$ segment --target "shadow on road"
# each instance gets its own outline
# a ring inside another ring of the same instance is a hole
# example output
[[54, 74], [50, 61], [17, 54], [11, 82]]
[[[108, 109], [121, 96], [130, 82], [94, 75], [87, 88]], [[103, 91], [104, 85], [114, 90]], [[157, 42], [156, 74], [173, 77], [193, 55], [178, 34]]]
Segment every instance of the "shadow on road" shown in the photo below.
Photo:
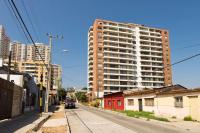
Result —
[[34, 111], [32, 112], [28, 112], [23, 115], [17, 117], [0, 123], [0, 133], [11, 133], [16, 131], [21, 128], [26, 126], [31, 123], [32, 123], [37, 120], [40, 116], [39, 116], [38, 112]]

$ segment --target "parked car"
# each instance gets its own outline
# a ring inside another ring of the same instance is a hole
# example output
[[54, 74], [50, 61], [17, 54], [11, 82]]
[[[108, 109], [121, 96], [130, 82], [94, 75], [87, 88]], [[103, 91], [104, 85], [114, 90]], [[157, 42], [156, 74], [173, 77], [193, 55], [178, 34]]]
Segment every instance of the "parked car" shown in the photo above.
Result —
[[66, 99], [65, 104], [65, 108], [69, 109], [70, 108], [75, 108], [76, 106], [75, 105], [75, 101], [72, 99]]

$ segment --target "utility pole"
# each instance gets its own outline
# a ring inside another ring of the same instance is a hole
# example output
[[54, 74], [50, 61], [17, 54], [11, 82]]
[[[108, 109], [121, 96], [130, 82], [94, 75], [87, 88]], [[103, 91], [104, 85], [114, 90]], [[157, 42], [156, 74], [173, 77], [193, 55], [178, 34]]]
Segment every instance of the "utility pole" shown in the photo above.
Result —
[[53, 38], [58, 39], [63, 39], [63, 36], [59, 37], [58, 35], [56, 36], [50, 35], [52, 34], [47, 33], [47, 35], [49, 38], [49, 44], [50, 48], [49, 55], [48, 68], [47, 72], [48, 70], [48, 74], [47, 83], [48, 81], [47, 86], [45, 100], [45, 111], [47, 114], [48, 110], [49, 97], [49, 93], [51, 86], [51, 62], [52, 58], [51, 60], [52, 56], [52, 42]]
[[42, 94], [43, 90], [43, 64], [41, 68], [42, 70], [41, 69], [40, 82], [40, 101], [39, 99], [40, 105], [39, 103], [40, 107], [40, 112], [42, 115], [42, 102], [43, 92]]

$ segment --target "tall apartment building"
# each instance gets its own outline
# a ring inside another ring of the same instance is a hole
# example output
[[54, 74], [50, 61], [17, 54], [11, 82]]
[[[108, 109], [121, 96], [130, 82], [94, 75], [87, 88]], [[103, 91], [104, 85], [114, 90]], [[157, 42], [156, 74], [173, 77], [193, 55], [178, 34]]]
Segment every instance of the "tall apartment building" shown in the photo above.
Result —
[[1, 25], [0, 26], [0, 58], [1, 56], [4, 60], [5, 59], [9, 57], [10, 41], [10, 40], [8, 36], [6, 35], [4, 27]]
[[19, 72], [28, 73], [32, 75], [35, 79], [36, 84], [39, 84], [40, 83], [41, 75], [42, 73], [43, 75], [43, 86], [47, 87], [47, 82], [48, 72], [44, 65], [45, 64], [41, 61], [20, 61], [19, 63], [18, 61], [17, 67], [18, 67], [17, 69]]
[[[14, 41], [14, 42], [11, 43], [12, 56], [12, 60], [17, 61], [42, 61], [42, 59], [46, 62], [44, 63], [48, 63], [49, 59], [49, 54], [50, 50], [49, 46], [42, 43], [36, 43], [37, 51], [34, 45], [26, 45], [19, 42]], [[38, 54], [38, 50], [40, 54], [40, 55]], [[42, 57], [42, 58], [40, 57], [41, 54]]]
[[170, 55], [169, 38], [169, 34], [167, 30], [145, 26], [144, 25], [129, 23], [123, 23], [104, 20], [96, 19], [94, 23], [90, 28], [88, 34], [88, 87], [91, 92], [93, 97], [101, 97], [107, 93], [120, 91], [129, 89], [140, 88], [152, 88], [166, 86], [172, 84], [172, 76], [171, 67], [166, 67], [171, 64], [170, 62]]
[[20, 61], [26, 61], [26, 45], [21, 43], [22, 42], [14, 41], [12, 43], [11, 41], [11, 46], [12, 56], [11, 56], [13, 61], [17, 62]]
[[[42, 61], [43, 58], [44, 60], [47, 64], [49, 60], [49, 56], [50, 48], [48, 45], [44, 45], [43, 43], [36, 43], [37, 51], [36, 49], [32, 44], [33, 50], [31, 51], [34, 51], [33, 56], [33, 60], [38, 61]], [[39, 51], [40, 55], [38, 53]], [[40, 56], [41, 54], [41, 58]], [[28, 51], [27, 52], [28, 54]]]
[[62, 84], [62, 77], [61, 79], [62, 71], [61, 66], [56, 64], [53, 64], [51, 68], [52, 80], [52, 88], [55, 89], [55, 90], [60, 88]]
[[[11, 65], [12, 69], [18, 70], [18, 71], [31, 74], [32, 75], [35, 77], [36, 83], [40, 84], [40, 78], [42, 71], [43, 73], [43, 85], [46, 86], [47, 86], [47, 71], [41, 58], [38, 53], [39, 50], [39, 52], [45, 62], [45, 64], [46, 66], [49, 60], [49, 53], [50, 51], [49, 46], [46, 45], [41, 43], [36, 43], [37, 48], [38, 50], [37, 51], [34, 45], [26, 45], [16, 41], [15, 41], [11, 43], [12, 57], [12, 61]], [[8, 59], [6, 62], [8, 63]]]

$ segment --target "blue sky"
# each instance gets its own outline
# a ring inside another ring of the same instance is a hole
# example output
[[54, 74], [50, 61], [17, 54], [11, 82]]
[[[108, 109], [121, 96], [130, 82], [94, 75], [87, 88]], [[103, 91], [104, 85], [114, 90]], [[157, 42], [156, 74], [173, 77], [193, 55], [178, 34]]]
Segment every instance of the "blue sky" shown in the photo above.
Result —
[[[64, 87], [71, 86], [82, 87], [87, 85], [87, 33], [89, 26], [91, 26], [96, 18], [100, 18], [114, 21], [136, 23], [154, 27], [169, 29], [170, 35], [171, 57], [172, 63], [184, 58], [200, 52], [200, 17], [199, 18], [200, 7], [199, 9], [200, 1], [196, 0], [189, 1], [187, 0], [164, 0], [166, 1], [158, 0], [83, 0], [15, 0], [18, 7], [35, 40], [38, 42], [48, 43], [48, 39], [46, 36], [46, 32], [65, 36], [63, 40], [55, 40], [53, 46], [53, 62], [62, 65], [63, 71], [63, 83]], [[200, 57], [196, 57], [196, 58], [180, 64], [173, 66], [173, 83], [176, 84], [178, 83], [190, 88], [199, 87], [200, 85]], [[17, 40], [25, 43], [27, 42], [21, 31], [17, 28], [16, 21], [7, 8], [5, 2], [7, 0], [0, 0], [0, 24], [4, 25], [7, 33], [12, 40]], [[36, 35], [32, 28], [32, 27], [24, 9], [22, 1], [23, 1], [29, 14], [36, 31]], [[183, 48], [194, 44], [199, 44], [195, 47], [187, 48]], [[68, 49], [69, 53], [63, 53], [62, 49]]]

